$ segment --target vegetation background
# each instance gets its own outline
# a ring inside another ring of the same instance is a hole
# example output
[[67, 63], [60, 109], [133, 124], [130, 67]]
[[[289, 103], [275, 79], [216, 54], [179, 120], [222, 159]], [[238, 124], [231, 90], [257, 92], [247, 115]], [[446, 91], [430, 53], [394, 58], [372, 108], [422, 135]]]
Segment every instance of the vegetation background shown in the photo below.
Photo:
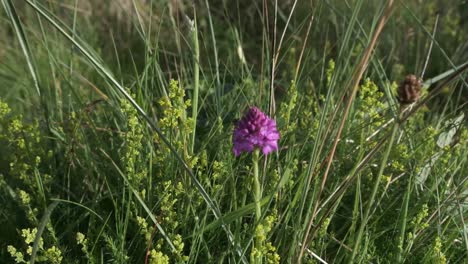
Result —
[[[158, 0], [66, 1], [1, 0], [0, 34], [0, 263], [453, 263], [466, 263], [468, 256], [468, 143], [467, 118], [468, 90], [466, 68], [468, 57], [468, 1], [429, 0], [425, 1], [244, 0], [166, 1]], [[276, 120], [281, 135], [279, 152], [260, 157], [261, 218], [255, 218], [252, 154], [233, 155], [231, 138], [235, 123], [250, 106], [257, 106]], [[420, 101], [403, 108], [396, 98], [398, 86], [407, 74], [417, 74], [424, 82]]]

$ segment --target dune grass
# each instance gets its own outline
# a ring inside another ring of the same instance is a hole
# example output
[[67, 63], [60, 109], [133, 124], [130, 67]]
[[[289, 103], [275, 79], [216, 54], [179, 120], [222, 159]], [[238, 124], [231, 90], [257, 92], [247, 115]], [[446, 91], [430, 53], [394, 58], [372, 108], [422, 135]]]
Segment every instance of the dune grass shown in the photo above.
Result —
[[[441, 0], [420, 1], [194, 1], [169, 1], [121, 0], [105, 4], [95, 1], [21, 1], [1, 0], [0, 27], [0, 218], [0, 263], [417, 263], [464, 263], [468, 257], [468, 186], [467, 75], [468, 61], [467, 2], [448, 4]], [[245, 153], [235, 158], [232, 148], [232, 134], [237, 121], [253, 105], [275, 119], [281, 136], [278, 151], [269, 154]], [[397, 99], [397, 87], [409, 73], [422, 78], [422, 95], [417, 102], [402, 106]]]

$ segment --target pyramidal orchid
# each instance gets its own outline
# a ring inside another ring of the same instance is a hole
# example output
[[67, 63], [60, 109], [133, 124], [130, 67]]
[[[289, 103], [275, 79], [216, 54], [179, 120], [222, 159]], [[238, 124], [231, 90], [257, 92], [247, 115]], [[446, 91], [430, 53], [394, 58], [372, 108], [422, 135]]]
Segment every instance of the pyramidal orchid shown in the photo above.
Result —
[[[243, 152], [253, 152], [252, 158], [253, 170], [253, 190], [255, 202], [255, 219], [258, 225], [255, 231], [261, 232], [262, 228], [260, 223], [262, 214], [261, 208], [262, 190], [258, 165], [260, 156], [260, 150], [266, 155], [274, 151], [278, 150], [278, 141], [280, 137], [275, 120], [270, 118], [259, 109], [256, 107], [251, 107], [238, 123], [237, 123], [233, 135], [233, 151], [235, 156], [239, 156]], [[251, 254], [251, 263], [256, 264], [262, 264], [262, 254], [258, 254], [259, 250], [264, 246], [262, 241], [256, 236]]]
[[261, 149], [264, 155], [266, 155], [278, 149], [278, 142], [280, 135], [277, 130], [276, 121], [270, 118], [256, 107], [251, 107], [243, 117], [237, 124], [234, 130], [233, 137], [233, 151], [235, 156], [239, 156], [242, 152], [252, 152], [255, 148]]

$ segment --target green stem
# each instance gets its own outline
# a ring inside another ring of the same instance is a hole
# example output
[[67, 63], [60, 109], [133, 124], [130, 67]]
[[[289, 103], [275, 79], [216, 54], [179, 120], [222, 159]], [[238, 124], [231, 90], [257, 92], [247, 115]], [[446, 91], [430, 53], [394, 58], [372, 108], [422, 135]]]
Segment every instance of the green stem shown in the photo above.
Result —
[[408, 208], [410, 198], [410, 194], [412, 187], [412, 176], [410, 176], [405, 195], [404, 200], [402, 214], [402, 219], [400, 225], [400, 230], [399, 234], [400, 234], [398, 247], [397, 262], [395, 263], [402, 263], [403, 261], [403, 256], [402, 256], [404, 240], [406, 231], [406, 224], [407, 220]]
[[261, 218], [261, 204], [260, 202], [262, 197], [261, 196], [261, 188], [259, 176], [258, 159], [259, 161], [259, 151], [257, 148], [253, 153], [252, 159], [253, 163], [254, 175], [254, 192], [255, 198], [254, 196], [255, 201], [256, 213], [256, 219], [257, 225]]
[[[257, 226], [260, 225], [261, 215], [262, 215], [261, 208], [261, 198], [262, 198], [258, 164], [259, 158], [259, 149], [255, 149], [252, 158], [254, 174], [254, 196], [256, 213], [255, 216], [255, 222]], [[262, 244], [263, 242], [258, 238], [257, 233], [257, 229], [255, 232], [255, 237], [253, 249], [256, 251], [254, 255], [252, 255], [251, 262], [255, 264], [262, 264], [262, 255], [259, 251], [261, 250]]]
[[[413, 178], [412, 180], [412, 175], [411, 173], [408, 183], [403, 203], [402, 216], [400, 224], [399, 237], [398, 249], [396, 263], [402, 263], [403, 261], [403, 245], [405, 240], [406, 226], [407, 217], [408, 211], [408, 207], [410, 198], [410, 194], [412, 187], [411, 182], [412, 184]], [[399, 119], [401, 119], [402, 115], [403, 112], [405, 107], [401, 105], [400, 106], [400, 112]]]
[[399, 123], [395, 122], [389, 143], [387, 148], [382, 159], [378, 174], [375, 182], [373, 188], [370, 199], [367, 205], [362, 222], [359, 229], [356, 241], [354, 245], [352, 256], [350, 263], [355, 263], [360, 261], [354, 261], [358, 253], [364, 231], [365, 227], [366, 228], [370, 213], [372, 211], [375, 198], [378, 191], [383, 172], [386, 166], [388, 158], [394, 142], [399, 127]]
[[193, 127], [191, 147], [191, 155], [193, 155], [194, 151], [195, 142], [196, 128], [198, 109], [199, 86], [199, 59], [200, 55], [198, 37], [198, 30], [197, 25], [196, 16], [194, 16], [192, 32], [192, 36], [194, 53], [193, 59], [194, 61], [194, 83], [192, 103], [192, 117]]

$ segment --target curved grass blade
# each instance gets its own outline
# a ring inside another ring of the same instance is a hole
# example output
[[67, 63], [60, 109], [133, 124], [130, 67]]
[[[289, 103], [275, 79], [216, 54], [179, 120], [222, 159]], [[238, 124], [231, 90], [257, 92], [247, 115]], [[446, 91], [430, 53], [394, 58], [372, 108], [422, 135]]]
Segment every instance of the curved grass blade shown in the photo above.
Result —
[[90, 208], [79, 203], [68, 200], [56, 198], [51, 198], [50, 200], [59, 202], [68, 203], [74, 205], [75, 205], [82, 208], [86, 210], [98, 218], [99, 220], [104, 221], [104, 219], [96, 212]]
[[35, 64], [30, 48], [20, 20], [18, 16], [15, 8], [11, 0], [2, 0], [3, 5], [8, 17], [9, 17], [13, 27], [22, 50], [26, 59], [27, 64], [34, 83], [34, 85], [39, 96], [41, 95], [41, 92]]

